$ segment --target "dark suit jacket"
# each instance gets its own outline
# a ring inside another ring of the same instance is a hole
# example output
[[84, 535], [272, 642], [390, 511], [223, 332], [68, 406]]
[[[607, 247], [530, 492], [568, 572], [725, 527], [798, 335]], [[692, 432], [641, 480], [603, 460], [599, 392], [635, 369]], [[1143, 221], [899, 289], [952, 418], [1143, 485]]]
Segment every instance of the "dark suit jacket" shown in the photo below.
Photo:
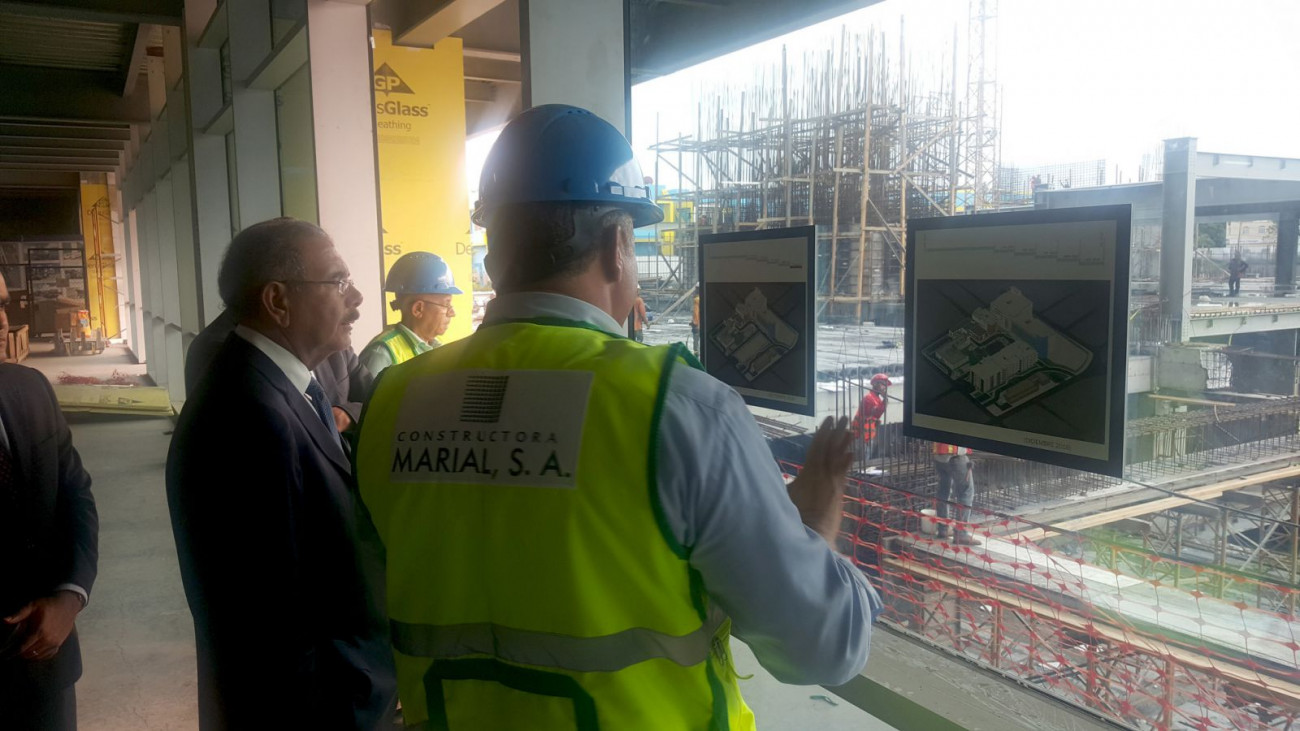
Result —
[[[349, 348], [329, 356], [312, 371], [332, 405], [340, 408], [349, 414], [354, 425], [359, 422], [363, 405], [367, 399], [373, 384], [373, 376], [360, 362], [354, 349]], [[185, 380], [187, 393], [194, 392], [203, 376], [209, 371], [221, 346], [237, 325], [236, 319], [228, 309], [199, 333], [190, 345], [185, 357]]]
[[200, 725], [202, 729], [293, 728], [332, 729], [374, 729], [395, 702], [395, 677], [383, 604], [383, 556], [379, 540], [352, 484], [349, 464], [332, 430], [327, 430], [305, 398], [271, 360], [240, 336], [227, 337], [209, 372], [189, 396], [173, 436], [167, 466], [167, 493], [186, 595], [194, 619], [198, 656]]
[[[98, 517], [91, 491], [91, 482], [72, 443], [71, 434], [49, 383], [39, 371], [13, 364], [0, 364], [0, 415], [15, 464], [18, 485], [17, 510], [9, 511], [0, 497], [0, 616], [7, 616], [36, 598], [51, 595], [59, 584], [73, 583], [90, 592], [97, 572]], [[0, 659], [0, 691], [42, 688], [63, 688], [74, 683], [81, 675], [81, 658], [75, 630], [56, 656], [48, 661], [33, 662], [17, 658]], [[8, 638], [10, 625], [0, 625], [0, 646]]]

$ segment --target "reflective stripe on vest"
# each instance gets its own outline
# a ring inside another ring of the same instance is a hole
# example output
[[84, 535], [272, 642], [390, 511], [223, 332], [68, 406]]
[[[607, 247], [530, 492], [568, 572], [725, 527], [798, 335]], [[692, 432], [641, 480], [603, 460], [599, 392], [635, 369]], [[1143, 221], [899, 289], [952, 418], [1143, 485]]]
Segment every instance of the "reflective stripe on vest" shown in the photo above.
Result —
[[684, 636], [673, 636], [642, 628], [629, 629], [616, 634], [599, 637], [576, 637], [516, 629], [490, 623], [480, 623], [442, 626], [411, 624], [395, 620], [391, 622], [393, 644], [397, 651], [407, 655], [440, 659], [450, 659], [479, 655], [491, 655], [508, 662], [561, 669], [580, 673], [617, 671], [648, 660], [665, 659], [684, 667], [697, 665], [707, 660], [716, 633], [726, 620], [726, 616], [714, 607], [710, 612], [709, 620], [696, 631]]
[[682, 346], [648, 347], [576, 322], [548, 321], [492, 323], [469, 337], [438, 348], [380, 379], [362, 422], [355, 463], [362, 496], [387, 550], [388, 603], [404, 718], [413, 725], [427, 721], [436, 728], [614, 729], [632, 731], [675, 729], [753, 731], [753, 716], [741, 700], [729, 649], [730, 621], [716, 613], [657, 499], [657, 426], [670, 373], [693, 362]]
[[408, 361], [416, 356], [416, 351], [406, 334], [394, 326], [385, 333], [381, 333], [377, 338], [390, 355], [394, 365]]

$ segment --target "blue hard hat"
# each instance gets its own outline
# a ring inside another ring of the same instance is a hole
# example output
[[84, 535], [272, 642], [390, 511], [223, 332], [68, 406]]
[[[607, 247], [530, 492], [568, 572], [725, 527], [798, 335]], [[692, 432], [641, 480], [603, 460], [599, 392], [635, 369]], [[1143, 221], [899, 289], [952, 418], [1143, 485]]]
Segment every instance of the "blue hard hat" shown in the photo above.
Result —
[[487, 156], [481, 175], [478, 200], [472, 217], [475, 223], [486, 226], [492, 215], [503, 206], [534, 203], [575, 203], [618, 206], [628, 211], [637, 227], [654, 224], [663, 220], [663, 212], [654, 201], [651, 186], [645, 182], [641, 169], [626, 138], [611, 124], [585, 109], [561, 104], [550, 104], [527, 109], [504, 128]]
[[390, 269], [385, 284], [385, 291], [400, 294], [441, 294], [458, 295], [464, 292], [455, 286], [451, 269], [442, 258], [429, 252], [418, 251], [408, 253], [399, 258]]

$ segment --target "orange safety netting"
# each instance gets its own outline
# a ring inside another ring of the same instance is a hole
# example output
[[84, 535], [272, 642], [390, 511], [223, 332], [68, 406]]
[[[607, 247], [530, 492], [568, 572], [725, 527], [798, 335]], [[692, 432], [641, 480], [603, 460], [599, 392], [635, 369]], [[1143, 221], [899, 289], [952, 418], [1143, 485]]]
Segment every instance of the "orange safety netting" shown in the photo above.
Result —
[[[1300, 588], [1291, 583], [1166, 557], [1143, 547], [1067, 531], [976, 508], [966, 523], [935, 518], [936, 499], [854, 478], [846, 495], [840, 547], [871, 580], [886, 604], [881, 621], [970, 660], [1131, 727], [1145, 729], [1280, 729], [1300, 726]], [[958, 545], [952, 537], [957, 530], [969, 530], [980, 545]], [[784, 472], [797, 475], [799, 466], [782, 462]]]

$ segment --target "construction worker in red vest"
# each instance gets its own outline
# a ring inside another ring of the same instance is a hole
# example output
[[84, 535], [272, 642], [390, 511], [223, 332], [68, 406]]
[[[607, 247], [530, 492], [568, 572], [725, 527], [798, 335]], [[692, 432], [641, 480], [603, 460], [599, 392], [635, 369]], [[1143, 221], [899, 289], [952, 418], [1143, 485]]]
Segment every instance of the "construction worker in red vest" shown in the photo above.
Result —
[[868, 460], [872, 455], [874, 442], [881, 420], [885, 414], [888, 388], [893, 384], [886, 374], [878, 373], [871, 378], [871, 388], [867, 391], [862, 400], [852, 423], [852, 427], [855, 434], [860, 435], [865, 451], [865, 456]]
[[949, 518], [952, 512], [952, 506], [956, 504], [954, 543], [967, 546], [980, 545], [980, 541], [970, 534], [970, 511], [974, 496], [973, 466], [969, 456], [970, 450], [964, 447], [936, 442], [933, 446], [934, 467], [938, 476], [938, 487], [936, 493], [936, 516], [939, 520], [936, 533], [940, 539], [946, 539], [949, 532]]

